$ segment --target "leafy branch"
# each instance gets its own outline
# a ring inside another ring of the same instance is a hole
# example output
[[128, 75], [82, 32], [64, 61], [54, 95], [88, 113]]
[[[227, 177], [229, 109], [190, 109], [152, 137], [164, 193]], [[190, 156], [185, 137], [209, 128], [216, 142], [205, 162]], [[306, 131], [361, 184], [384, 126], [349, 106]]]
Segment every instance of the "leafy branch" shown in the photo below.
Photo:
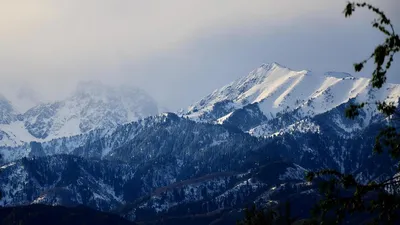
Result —
[[[318, 177], [324, 180], [321, 184], [320, 191], [324, 194], [324, 198], [317, 204], [314, 210], [315, 215], [321, 216], [322, 220], [321, 225], [328, 213], [333, 211], [336, 216], [336, 224], [341, 224], [346, 216], [356, 213], [369, 213], [374, 217], [371, 222], [373, 224], [395, 224], [398, 220], [400, 205], [400, 174], [380, 182], [372, 181], [366, 184], [362, 184], [355, 179], [353, 175], [343, 173], [330, 169], [326, 169], [315, 172], [308, 172], [306, 179], [312, 181]], [[387, 79], [386, 75], [392, 64], [395, 55], [400, 49], [400, 43], [399, 36], [395, 31], [393, 25], [383, 11], [367, 3], [359, 3], [349, 2], [346, 6], [344, 11], [345, 17], [349, 17], [354, 13], [357, 8], [366, 8], [378, 15], [372, 22], [372, 26], [382, 32], [386, 37], [384, 42], [377, 46], [369, 58], [353, 65], [356, 72], [360, 72], [368, 61], [373, 59], [375, 66], [372, 76], [371, 82], [372, 88], [381, 88]], [[396, 123], [394, 123], [381, 130], [376, 137], [373, 152], [379, 154], [383, 153], [385, 148], [394, 160], [400, 160], [400, 134], [397, 132]], [[358, 104], [352, 104], [345, 112], [346, 117], [353, 119], [360, 115], [359, 110], [368, 105], [376, 105], [377, 110], [390, 122], [396, 122], [400, 119], [400, 112], [394, 102], [387, 102], [362, 102]]]
[[365, 3], [359, 3], [349, 2], [346, 7], [344, 11], [345, 17], [350, 17], [357, 8], [366, 8], [376, 13], [378, 17], [372, 21], [372, 26], [376, 28], [386, 36], [385, 40], [382, 44], [378, 45], [370, 56], [370, 57], [366, 59], [359, 63], [354, 64], [355, 71], [360, 72], [368, 61], [373, 58], [376, 66], [373, 72], [371, 81], [372, 87], [377, 88], [381, 88], [386, 81], [386, 74], [390, 67], [393, 61], [394, 56], [400, 49], [400, 42], [399, 35], [395, 31], [390, 19], [384, 14], [384, 12], [375, 7], [370, 4]]

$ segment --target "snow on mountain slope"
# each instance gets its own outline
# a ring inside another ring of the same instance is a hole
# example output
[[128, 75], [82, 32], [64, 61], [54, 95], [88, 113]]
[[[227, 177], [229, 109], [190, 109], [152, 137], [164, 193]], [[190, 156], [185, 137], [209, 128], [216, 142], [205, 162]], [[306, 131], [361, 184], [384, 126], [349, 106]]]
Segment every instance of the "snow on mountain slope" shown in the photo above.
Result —
[[99, 82], [82, 82], [78, 86], [75, 92], [65, 100], [38, 105], [28, 110], [24, 113], [18, 115], [18, 119], [14, 119], [13, 115], [16, 115], [12, 109], [11, 103], [4, 101], [0, 102], [5, 107], [0, 107], [0, 110], [7, 110], [2, 117], [5, 122], [2, 123], [10, 126], [1, 125], [0, 130], [4, 134], [4, 138], [0, 138], [0, 146], [15, 146], [20, 145], [24, 142], [35, 141], [47, 141], [55, 138], [72, 136], [87, 132], [94, 129], [108, 129], [158, 113], [158, 108], [156, 102], [146, 93], [142, 90], [126, 86], [116, 87], [107, 86]]
[[372, 102], [381, 101], [392, 101], [397, 102], [400, 96], [400, 85], [396, 84], [386, 84], [382, 89], [372, 89], [370, 85], [370, 79], [364, 78], [356, 78], [347, 73], [337, 72], [328, 72], [322, 75], [318, 75], [305, 70], [299, 71], [295, 71], [275, 63], [270, 64], [264, 64], [246, 76], [234, 82], [215, 91], [190, 107], [184, 116], [197, 121], [223, 124], [227, 120], [239, 109], [246, 107], [250, 104], [256, 104], [264, 115], [263, 120], [270, 120], [278, 117], [285, 113], [296, 111], [296, 120], [299, 121], [307, 117], [311, 117], [328, 111], [353, 99], [357, 102], [366, 101]]
[[[5, 197], [0, 200], [0, 205], [7, 206], [32, 204], [45, 204], [71, 206], [84, 204], [90, 207], [106, 211], [114, 208], [124, 203], [122, 187], [133, 177], [135, 169], [133, 166], [104, 161], [92, 160], [69, 156], [62, 155], [53, 157], [46, 157], [35, 159], [24, 159], [5, 165], [1, 168], [3, 173], [0, 179], [0, 185]], [[124, 174], [124, 176], [118, 175]]]
[[16, 121], [10, 124], [0, 124], [0, 145], [3, 146], [8, 147], [12, 147], [22, 145], [27, 142], [34, 141], [40, 141], [29, 133], [26, 129], [23, 122], [21, 121]]
[[[208, 160], [218, 157], [224, 157], [231, 152], [234, 154], [243, 154], [250, 149], [257, 141], [257, 139], [247, 134], [218, 125], [196, 123], [190, 120], [179, 117], [175, 114], [171, 113], [167, 113], [158, 116], [154, 116], [120, 126], [111, 130], [101, 130], [97, 129], [81, 135], [56, 139], [46, 142], [37, 143], [33, 142], [22, 146], [12, 147], [0, 147], [0, 153], [3, 157], [3, 162], [9, 162], [24, 158], [48, 156], [53, 155], [70, 154], [82, 157], [113, 160], [140, 163], [150, 160], [161, 155], [175, 157], [180, 160], [190, 160], [193, 164], [196, 160], [200, 160], [201, 164], [205, 162], [203, 158], [206, 154]], [[206, 165], [209, 167], [213, 165]]]
[[40, 105], [28, 111], [24, 115], [25, 123], [30, 133], [36, 137], [46, 139], [51, 139], [64, 136], [70, 136], [89, 131], [98, 128], [109, 128], [158, 113], [157, 106], [155, 102], [142, 90], [125, 87], [110, 87], [97, 82], [86, 82], [78, 85], [76, 92], [69, 98], [63, 101], [45, 105]]

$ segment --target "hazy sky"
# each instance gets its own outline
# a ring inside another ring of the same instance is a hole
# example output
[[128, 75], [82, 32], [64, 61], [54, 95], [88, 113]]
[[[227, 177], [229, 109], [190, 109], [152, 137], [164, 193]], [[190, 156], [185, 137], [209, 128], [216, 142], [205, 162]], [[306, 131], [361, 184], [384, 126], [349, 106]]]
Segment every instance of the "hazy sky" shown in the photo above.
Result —
[[[162, 104], [173, 110], [181, 107], [185, 107], [217, 88], [249, 72], [261, 64], [275, 61], [294, 69], [309, 69], [318, 74], [330, 70], [353, 72], [352, 63], [363, 59], [370, 54], [374, 46], [382, 40], [382, 36], [370, 27], [371, 13], [357, 12], [353, 18], [345, 19], [342, 13], [346, 1], [336, 0], [135, 0], [0, 0], [0, 86], [18, 82], [23, 82], [37, 90], [47, 97], [58, 98], [71, 91], [77, 81], [94, 79], [113, 84], [129, 84], [143, 88]], [[370, 0], [384, 10], [400, 30], [400, 0]], [[400, 60], [396, 59], [395, 65], [390, 74], [390, 81], [399, 82]]]

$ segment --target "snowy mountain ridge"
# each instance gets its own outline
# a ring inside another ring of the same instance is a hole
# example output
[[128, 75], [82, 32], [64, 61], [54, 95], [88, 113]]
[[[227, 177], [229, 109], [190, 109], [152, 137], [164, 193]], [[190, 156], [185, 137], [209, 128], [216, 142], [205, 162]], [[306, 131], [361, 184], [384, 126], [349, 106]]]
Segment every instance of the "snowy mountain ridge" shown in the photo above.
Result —
[[[276, 63], [262, 65], [245, 76], [215, 91], [190, 107], [184, 116], [193, 120], [201, 122], [207, 122], [223, 124], [228, 118], [232, 117], [233, 113], [239, 109], [243, 109], [252, 104], [258, 106], [264, 117], [264, 122], [279, 117], [283, 114], [291, 112], [295, 112], [297, 121], [326, 112], [336, 107], [353, 99], [357, 102], [368, 101], [368, 102], [385, 101], [392, 101], [397, 103], [400, 96], [400, 84], [385, 84], [383, 88], [379, 89], [373, 89], [370, 84], [370, 79], [366, 78], [356, 78], [347, 73], [337, 72], [325, 72], [323, 76], [314, 74], [308, 70], [295, 71]], [[369, 108], [371, 118], [374, 115], [373, 108]], [[257, 129], [257, 125], [245, 131]], [[264, 134], [258, 132], [258, 137]], [[264, 124], [257, 124], [260, 126]]]
[[126, 86], [116, 87], [107, 86], [99, 82], [82, 82], [78, 86], [75, 92], [69, 97], [61, 101], [40, 104], [28, 110], [24, 114], [19, 114], [13, 107], [12, 103], [6, 100], [0, 101], [1, 106], [0, 119], [0, 146], [17, 146], [32, 141], [47, 141], [55, 138], [72, 136], [87, 132], [94, 129], [110, 129], [122, 124], [137, 120], [152, 115], [156, 115], [158, 111], [157, 103], [146, 93], [143, 90]]
[[[352, 103], [359, 101], [397, 100], [398, 96], [398, 85], [389, 84], [380, 90], [371, 89], [367, 78], [355, 78], [346, 73], [330, 72], [317, 76], [308, 71], [293, 71], [277, 64], [265, 64], [248, 75], [216, 91], [191, 107], [186, 114], [163, 113], [120, 125], [114, 125], [126, 118], [136, 119], [135, 113], [124, 113], [135, 101], [118, 96], [136, 96], [137, 102], [147, 101], [140, 93], [122, 88], [118, 90], [93, 82], [81, 85], [71, 97], [65, 100], [37, 106], [23, 114], [15, 114], [9, 101], [4, 101], [3, 115], [9, 115], [9, 123], [1, 125], [0, 135], [14, 134], [11, 138], [29, 136], [37, 142], [24, 141], [16, 147], [0, 147], [1, 162], [0, 187], [6, 197], [0, 200], [0, 206], [39, 204], [72, 206], [83, 205], [108, 212], [123, 208], [118, 214], [137, 222], [180, 217], [205, 216], [207, 220], [234, 219], [227, 224], [235, 224], [235, 214], [241, 216], [243, 207], [250, 202], [266, 205], [284, 203], [289, 197], [299, 204], [294, 211], [308, 212], [318, 196], [318, 184], [303, 181], [306, 171], [324, 168], [330, 168], [354, 175], [361, 183], [373, 180], [385, 180], [397, 173], [397, 167], [393, 167], [390, 156], [378, 156], [371, 151], [377, 135], [386, 122], [376, 111], [375, 106], [365, 107], [354, 121], [345, 117], [344, 110]], [[53, 136], [67, 131], [72, 132], [77, 120], [80, 134], [45, 141]], [[103, 124], [89, 118], [98, 118]]]

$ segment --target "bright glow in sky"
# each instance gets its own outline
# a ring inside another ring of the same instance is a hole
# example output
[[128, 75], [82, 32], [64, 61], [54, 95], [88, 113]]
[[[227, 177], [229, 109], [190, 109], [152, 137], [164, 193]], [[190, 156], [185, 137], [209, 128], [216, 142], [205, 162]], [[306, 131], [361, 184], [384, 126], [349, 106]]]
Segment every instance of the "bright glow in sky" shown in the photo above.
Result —
[[[170, 109], [187, 106], [216, 88], [244, 75], [262, 63], [275, 61], [294, 69], [310, 69], [317, 72], [332, 70], [352, 72], [352, 63], [360, 60], [369, 55], [375, 45], [381, 41], [383, 37], [370, 27], [371, 14], [359, 11], [352, 19], [344, 19], [342, 12], [346, 2], [341, 0], [217, 0], [44, 0], [0, 0], [0, 69], [1, 85], [22, 82], [36, 89], [49, 98], [58, 98], [69, 92], [79, 80], [97, 79], [114, 84], [127, 83], [141, 87]], [[370, 0], [385, 11], [394, 23], [400, 24], [398, 12], [400, 5], [399, 0]], [[400, 82], [400, 79], [391, 75], [391, 81]], [[400, 66], [392, 68], [392, 74], [399, 71]]]

